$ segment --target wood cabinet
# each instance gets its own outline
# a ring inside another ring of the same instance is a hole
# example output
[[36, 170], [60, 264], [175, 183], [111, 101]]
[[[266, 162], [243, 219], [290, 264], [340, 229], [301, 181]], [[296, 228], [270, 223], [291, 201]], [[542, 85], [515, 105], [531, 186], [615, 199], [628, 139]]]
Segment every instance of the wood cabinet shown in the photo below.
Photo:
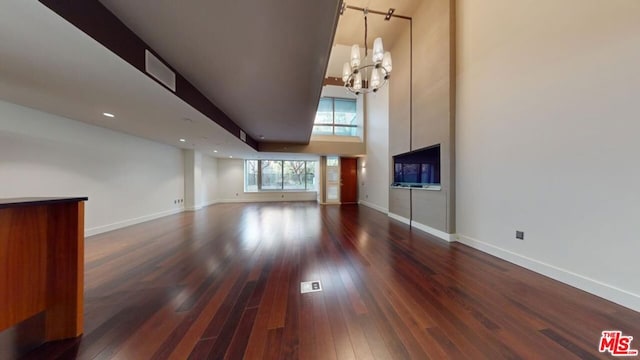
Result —
[[84, 198], [34, 198], [0, 199], [0, 332], [8, 329], [37, 315], [43, 316], [43, 342], [80, 336], [83, 331], [84, 234]]

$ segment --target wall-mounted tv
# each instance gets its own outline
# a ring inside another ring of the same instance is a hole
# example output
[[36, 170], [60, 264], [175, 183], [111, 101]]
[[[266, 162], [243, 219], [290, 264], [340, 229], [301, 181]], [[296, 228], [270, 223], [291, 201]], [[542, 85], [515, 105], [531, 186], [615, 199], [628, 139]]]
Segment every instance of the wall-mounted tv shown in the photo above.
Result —
[[440, 144], [430, 146], [406, 153], [393, 156], [394, 168], [394, 180], [392, 186], [423, 187], [434, 185], [440, 185]]

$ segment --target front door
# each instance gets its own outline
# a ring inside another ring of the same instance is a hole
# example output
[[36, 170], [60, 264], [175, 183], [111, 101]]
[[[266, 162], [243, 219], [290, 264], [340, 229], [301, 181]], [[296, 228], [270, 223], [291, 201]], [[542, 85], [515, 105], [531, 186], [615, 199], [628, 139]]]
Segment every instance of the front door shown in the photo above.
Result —
[[346, 158], [342, 157], [344, 158], [340, 158], [340, 175], [341, 179], [340, 196], [341, 203], [345, 204], [352, 203], [357, 203], [357, 158]]

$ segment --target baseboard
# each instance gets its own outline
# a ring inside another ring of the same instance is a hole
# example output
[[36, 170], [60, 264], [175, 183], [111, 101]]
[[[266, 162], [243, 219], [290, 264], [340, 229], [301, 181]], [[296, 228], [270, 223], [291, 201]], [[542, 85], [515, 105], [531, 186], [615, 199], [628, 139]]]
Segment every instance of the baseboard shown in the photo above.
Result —
[[377, 205], [370, 202], [364, 201], [359, 201], [358, 204], [368, 207], [383, 213], [386, 214], [388, 214], [388, 209]]
[[407, 225], [411, 225], [411, 220], [407, 218], [401, 216], [390, 212], [387, 213], [388, 217], [401, 222]]
[[412, 220], [411, 223], [411, 227], [421, 230], [448, 242], [452, 242], [455, 241], [455, 236], [454, 234], [450, 234], [445, 232], [426, 225], [417, 222]]
[[91, 236], [114, 230], [133, 225], [157, 219], [163, 217], [180, 213], [184, 211], [184, 208], [178, 208], [165, 211], [136, 218], [121, 221], [106, 225], [85, 229], [85, 237]]
[[455, 235], [456, 240], [466, 245], [528, 269], [551, 278], [608, 300], [636, 311], [640, 311], [640, 295], [629, 292], [601, 282], [543, 262], [533, 259], [464, 235]]
[[272, 199], [267, 198], [263, 199], [225, 199], [219, 200], [215, 203], [251, 203], [272, 202], [316, 202], [316, 198], [310, 199], [288, 199], [276, 198]]

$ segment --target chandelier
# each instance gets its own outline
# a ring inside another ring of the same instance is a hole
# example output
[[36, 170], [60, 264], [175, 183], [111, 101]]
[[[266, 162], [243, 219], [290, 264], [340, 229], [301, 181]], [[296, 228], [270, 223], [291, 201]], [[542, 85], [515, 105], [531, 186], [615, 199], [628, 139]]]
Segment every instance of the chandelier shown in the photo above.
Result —
[[356, 95], [363, 93], [375, 92], [385, 85], [390, 76], [392, 68], [391, 52], [385, 52], [383, 47], [382, 38], [378, 36], [373, 43], [373, 49], [371, 58], [368, 57], [367, 40], [367, 21], [368, 9], [364, 8], [364, 42], [365, 56], [361, 60], [360, 51], [360, 45], [354, 44], [351, 49], [350, 61], [343, 64], [342, 78], [345, 88]]

